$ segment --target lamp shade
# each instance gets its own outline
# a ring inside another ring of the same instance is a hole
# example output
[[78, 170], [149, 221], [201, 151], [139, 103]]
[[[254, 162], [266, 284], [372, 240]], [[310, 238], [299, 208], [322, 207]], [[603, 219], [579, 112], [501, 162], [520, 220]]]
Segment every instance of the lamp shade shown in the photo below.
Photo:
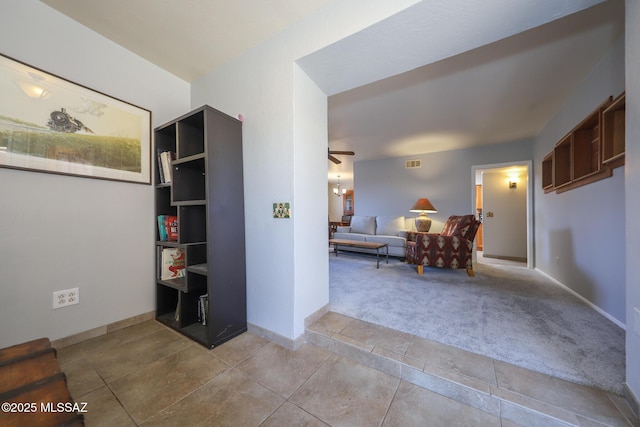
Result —
[[426, 198], [420, 198], [414, 205], [410, 210], [410, 212], [423, 212], [436, 213], [437, 211], [436, 209], [430, 201]]
[[431, 220], [426, 216], [425, 212], [433, 213], [437, 212], [437, 211], [431, 202], [426, 198], [420, 198], [414, 205], [410, 210], [410, 212], [419, 212], [420, 214], [415, 220], [416, 228], [418, 232], [423, 232], [425, 233], [429, 231], [431, 224]]

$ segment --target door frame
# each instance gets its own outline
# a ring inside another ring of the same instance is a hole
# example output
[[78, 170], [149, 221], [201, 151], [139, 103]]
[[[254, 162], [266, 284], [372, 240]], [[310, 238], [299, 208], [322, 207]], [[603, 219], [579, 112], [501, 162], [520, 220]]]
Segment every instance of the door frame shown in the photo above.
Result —
[[527, 181], [526, 208], [527, 222], [527, 268], [534, 268], [535, 264], [534, 255], [534, 240], [533, 207], [533, 164], [531, 160], [517, 161], [501, 163], [474, 165], [471, 168], [471, 212], [476, 212], [476, 173], [482, 171], [496, 169], [500, 169], [512, 166], [525, 166], [527, 170]]

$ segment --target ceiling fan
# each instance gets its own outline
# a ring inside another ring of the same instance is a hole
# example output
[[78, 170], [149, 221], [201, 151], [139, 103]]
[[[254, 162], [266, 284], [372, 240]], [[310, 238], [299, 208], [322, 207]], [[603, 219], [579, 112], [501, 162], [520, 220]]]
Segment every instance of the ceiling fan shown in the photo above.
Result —
[[354, 155], [356, 154], [352, 151], [333, 151], [329, 149], [328, 150], [328, 159], [332, 161], [333, 163], [338, 164], [342, 163], [343, 162], [332, 155], [338, 155]]

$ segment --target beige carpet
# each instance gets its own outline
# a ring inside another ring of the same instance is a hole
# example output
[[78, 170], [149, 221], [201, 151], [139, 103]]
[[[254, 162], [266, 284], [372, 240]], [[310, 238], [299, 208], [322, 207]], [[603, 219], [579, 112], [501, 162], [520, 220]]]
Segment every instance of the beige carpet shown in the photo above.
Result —
[[620, 393], [625, 373], [624, 331], [569, 292], [535, 271], [510, 262], [486, 259], [496, 264], [475, 264], [476, 277], [469, 277], [464, 270], [426, 268], [423, 276], [417, 275], [414, 267], [393, 258], [376, 269], [375, 257], [340, 252], [338, 258], [330, 253], [330, 309], [336, 312], [481, 354], [519, 366], [572, 381]]

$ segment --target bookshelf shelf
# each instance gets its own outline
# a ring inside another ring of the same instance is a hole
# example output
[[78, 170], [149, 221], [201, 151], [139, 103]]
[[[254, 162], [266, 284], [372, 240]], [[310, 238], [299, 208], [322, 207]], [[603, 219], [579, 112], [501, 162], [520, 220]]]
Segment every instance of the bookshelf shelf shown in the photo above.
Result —
[[200, 286], [195, 286], [194, 281], [189, 279], [188, 286], [186, 280], [183, 278], [179, 278], [181, 279], [159, 280], [158, 279], [158, 283], [185, 293], [194, 292], [198, 292], [206, 289], [206, 283]]
[[179, 330], [184, 335], [204, 346], [208, 347], [207, 342], [207, 327], [196, 322], [182, 327], [180, 322], [175, 320], [176, 311], [172, 311], [156, 318], [160, 322], [174, 329]]
[[[246, 272], [244, 238], [244, 209], [242, 155], [242, 122], [208, 106], [204, 106], [155, 129], [156, 152], [168, 151], [176, 154], [170, 164], [171, 182], [163, 183], [160, 162], [155, 169], [155, 215], [173, 215], [178, 217], [178, 240], [174, 242], [161, 241], [157, 232], [156, 319], [208, 348], [212, 348], [246, 331]], [[184, 267], [179, 278], [168, 278], [161, 251], [168, 248], [180, 249], [184, 257]], [[206, 325], [202, 325], [201, 312], [206, 312]], [[211, 296], [206, 304], [202, 302], [207, 294]]]
[[207, 275], [208, 273], [208, 267], [206, 263], [202, 263], [204, 264], [199, 264], [190, 266], [187, 268], [188, 272], [189, 272], [202, 275]]
[[172, 202], [173, 207], [174, 206], [187, 206], [202, 205], [206, 205], [207, 201], [204, 199], [200, 199], [196, 200], [187, 200], [176, 202]]

